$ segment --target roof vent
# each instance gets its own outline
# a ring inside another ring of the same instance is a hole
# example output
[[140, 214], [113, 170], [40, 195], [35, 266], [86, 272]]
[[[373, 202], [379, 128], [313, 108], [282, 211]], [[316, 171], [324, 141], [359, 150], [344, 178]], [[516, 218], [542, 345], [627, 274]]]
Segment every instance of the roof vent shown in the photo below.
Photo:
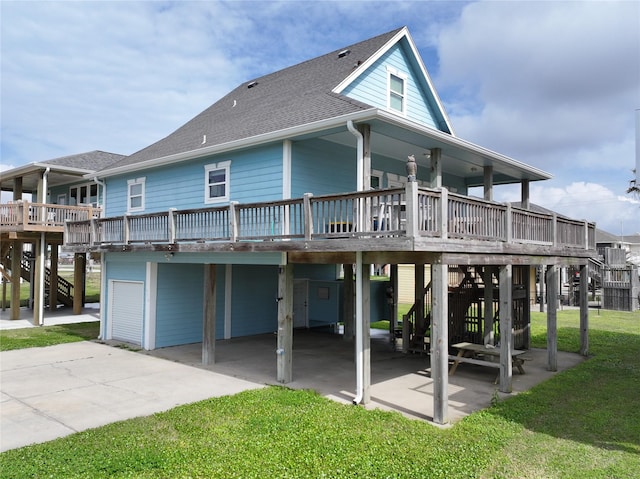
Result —
[[342, 58], [350, 54], [352, 52], [348, 49], [345, 49], [338, 53], [338, 58]]
[[247, 89], [248, 87], [249, 89], [254, 87], [259, 84], [258, 83], [257, 81], [253, 81], [251, 82], [247, 85]]

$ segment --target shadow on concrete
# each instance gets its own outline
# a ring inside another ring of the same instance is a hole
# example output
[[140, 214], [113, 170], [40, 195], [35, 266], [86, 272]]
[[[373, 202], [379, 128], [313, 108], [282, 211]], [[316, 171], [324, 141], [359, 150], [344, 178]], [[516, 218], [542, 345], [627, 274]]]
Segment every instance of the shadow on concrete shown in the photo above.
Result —
[[[410, 418], [432, 421], [433, 413], [433, 384], [428, 356], [393, 351], [387, 334], [373, 330], [371, 342], [371, 402], [367, 407], [399, 412]], [[344, 340], [342, 335], [303, 329], [294, 331], [293, 368], [293, 381], [286, 386], [296, 389], [312, 389], [322, 395], [342, 403], [351, 403], [355, 396], [355, 367], [353, 342]], [[201, 343], [160, 349], [144, 353], [243, 379], [264, 384], [279, 384], [276, 380], [276, 334], [261, 335], [216, 341], [215, 365], [206, 367], [201, 364]], [[497, 392], [496, 369], [468, 364], [461, 364], [455, 374], [449, 377], [449, 418], [454, 422], [475, 411], [488, 407]], [[513, 372], [513, 394], [518, 394], [558, 374], [546, 370], [547, 350], [532, 350], [527, 353], [524, 375]], [[577, 354], [558, 352], [559, 371], [571, 368], [584, 359]], [[500, 393], [500, 397], [511, 396]]]

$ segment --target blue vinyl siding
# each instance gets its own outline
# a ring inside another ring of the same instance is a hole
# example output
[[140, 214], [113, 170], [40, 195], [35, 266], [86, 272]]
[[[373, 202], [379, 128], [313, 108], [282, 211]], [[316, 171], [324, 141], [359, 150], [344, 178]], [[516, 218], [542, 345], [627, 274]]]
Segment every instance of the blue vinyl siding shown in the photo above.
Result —
[[321, 280], [330, 281], [336, 280], [337, 265], [333, 264], [324, 265], [322, 264], [295, 264], [294, 268], [294, 277], [297, 279]]
[[106, 253], [105, 255], [106, 277], [107, 281], [112, 280], [139, 281], [146, 281], [146, 262], [137, 261], [133, 255], [120, 254], [114, 253]]
[[291, 192], [293, 198], [301, 197], [307, 192], [319, 195], [355, 191], [357, 187], [356, 180], [356, 148], [348, 148], [331, 142], [320, 140], [309, 140], [307, 141], [294, 143], [292, 165], [291, 169], [292, 185]]
[[158, 264], [156, 316], [156, 348], [200, 342], [202, 341], [204, 272], [203, 265], [187, 264]]
[[[336, 323], [340, 321], [341, 313], [339, 297], [341, 293], [340, 282], [334, 281], [309, 281], [308, 314], [309, 326], [314, 327]], [[328, 293], [328, 297], [321, 296], [320, 291], [321, 289]]]
[[231, 336], [235, 337], [273, 332], [277, 330], [277, 266], [254, 266], [234, 265], [233, 271], [232, 316]]
[[127, 210], [127, 180], [145, 177], [145, 213], [165, 211], [170, 208], [185, 209], [215, 206], [215, 204], [205, 204], [205, 165], [213, 164], [224, 161], [231, 161], [229, 190], [230, 200], [242, 202], [267, 201], [278, 199], [282, 197], [282, 143], [276, 143], [226, 155], [212, 156], [162, 167], [145, 170], [107, 179], [107, 207], [106, 216], [117, 216], [125, 214]]
[[441, 121], [437, 119], [439, 115], [435, 107], [435, 101], [431, 98], [432, 94], [428, 91], [426, 82], [422, 81], [422, 72], [412, 64], [412, 55], [407, 54], [410, 50], [400, 43], [393, 46], [372, 65], [368, 70], [342, 91], [342, 94], [381, 109], [387, 109], [388, 81], [387, 67], [393, 68], [399, 72], [408, 75], [406, 83], [406, 96], [407, 100], [406, 113], [407, 118], [417, 122], [434, 128], [441, 129], [438, 125]]

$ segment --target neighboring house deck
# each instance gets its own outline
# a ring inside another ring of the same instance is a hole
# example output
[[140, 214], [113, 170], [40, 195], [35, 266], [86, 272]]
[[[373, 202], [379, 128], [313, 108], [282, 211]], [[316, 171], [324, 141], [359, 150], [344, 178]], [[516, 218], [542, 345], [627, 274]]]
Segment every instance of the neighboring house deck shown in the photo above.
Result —
[[[57, 262], [59, 249], [63, 242], [64, 226], [66, 222], [88, 220], [101, 216], [104, 193], [101, 185], [88, 176], [94, 172], [122, 159], [124, 156], [98, 150], [25, 165], [1, 173], [0, 186], [2, 192], [12, 192], [12, 202], [0, 204], [0, 237], [2, 244], [0, 259], [3, 280], [12, 284], [11, 295], [11, 319], [20, 318], [20, 280], [29, 281], [34, 308], [33, 324], [43, 324], [43, 314], [45, 303], [52, 311], [60, 304], [73, 304], [74, 312], [79, 314], [82, 306], [84, 288], [74, 288], [57, 275]], [[84, 283], [84, 254], [78, 254], [75, 263], [74, 284]], [[23, 252], [25, 244], [30, 244], [33, 255], [25, 265]], [[45, 268], [46, 258], [50, 258], [51, 268]], [[49, 293], [58, 290], [59, 295]], [[23, 199], [26, 194], [31, 200]]]
[[36, 203], [25, 201], [17, 201], [0, 205], [0, 228], [11, 237], [17, 237], [18, 233], [22, 234], [46, 232], [53, 233], [63, 233], [65, 222], [92, 220], [101, 216], [101, 208], [89, 206], [76, 206], [58, 205], [46, 203]]

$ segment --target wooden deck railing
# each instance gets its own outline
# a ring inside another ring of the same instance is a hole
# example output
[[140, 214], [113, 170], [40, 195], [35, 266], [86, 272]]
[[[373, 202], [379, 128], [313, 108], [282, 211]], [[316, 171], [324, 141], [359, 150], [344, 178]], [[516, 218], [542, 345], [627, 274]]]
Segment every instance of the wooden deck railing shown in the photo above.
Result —
[[400, 188], [320, 196], [308, 194], [301, 198], [260, 203], [240, 204], [232, 201], [228, 206], [185, 210], [172, 209], [164, 212], [67, 222], [65, 226], [65, 246], [85, 245], [89, 247], [139, 243], [237, 242], [241, 241], [314, 240], [331, 238], [430, 237], [457, 240], [491, 241], [559, 246], [582, 249], [595, 249], [595, 225], [550, 214], [537, 213], [508, 205], [450, 193], [445, 189], [418, 188], [415, 183], [409, 183], [406, 188]]
[[56, 231], [63, 232], [66, 221], [86, 221], [100, 216], [101, 212], [99, 208], [80, 206], [72, 206], [25, 202], [27, 201], [18, 201], [12, 203], [0, 204], [0, 227], [5, 231]]

